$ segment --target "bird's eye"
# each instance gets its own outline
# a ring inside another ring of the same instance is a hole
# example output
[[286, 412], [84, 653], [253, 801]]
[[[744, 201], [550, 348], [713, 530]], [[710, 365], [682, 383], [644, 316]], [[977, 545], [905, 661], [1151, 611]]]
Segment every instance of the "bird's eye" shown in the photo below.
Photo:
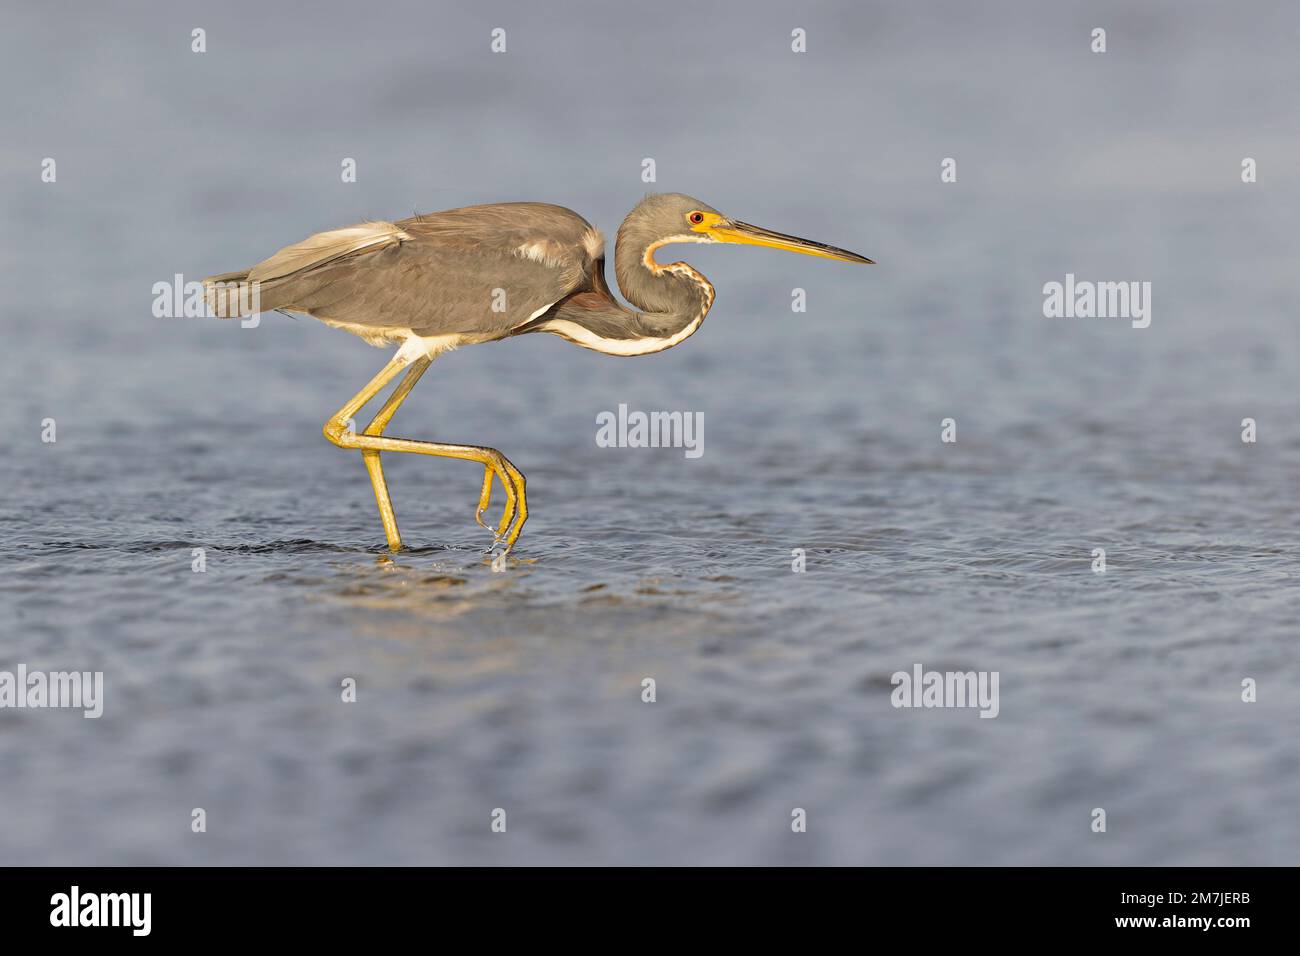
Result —
[[689, 214], [687, 219], [693, 224], [698, 224], [702, 223], [704, 219], [704, 213], [697, 211]]

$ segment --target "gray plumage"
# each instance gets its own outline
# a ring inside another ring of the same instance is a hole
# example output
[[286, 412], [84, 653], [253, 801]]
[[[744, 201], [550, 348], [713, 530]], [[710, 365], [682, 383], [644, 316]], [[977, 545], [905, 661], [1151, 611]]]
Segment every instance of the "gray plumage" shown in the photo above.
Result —
[[377, 343], [396, 338], [395, 330], [408, 330], [422, 337], [454, 334], [482, 341], [503, 337], [534, 314], [586, 285], [596, 260], [583, 245], [583, 236], [595, 231], [581, 216], [561, 207], [533, 202], [469, 207], [409, 218], [396, 223], [370, 223], [317, 235], [281, 251], [243, 274], [233, 273], [213, 280], [258, 282], [261, 310], [283, 309], [307, 314], [332, 324], [343, 325]]
[[374, 344], [403, 341], [414, 335], [455, 345], [482, 342], [533, 332], [549, 332], [608, 354], [639, 355], [671, 347], [698, 329], [714, 300], [714, 289], [704, 277], [683, 262], [660, 264], [652, 257], [659, 246], [674, 242], [747, 242], [771, 245], [763, 237], [775, 237], [796, 251], [866, 262], [861, 256], [728, 220], [712, 207], [682, 193], [649, 194], [626, 217], [617, 234], [615, 265], [620, 289], [633, 308], [617, 301], [605, 280], [603, 239], [592, 225], [572, 210], [551, 204], [521, 202], [464, 207], [392, 222], [371, 222], [318, 234], [285, 248], [248, 270], [205, 279], [210, 309], [220, 315], [250, 314], [249, 304], [234, 302], [223, 290], [230, 286], [255, 285], [260, 296], [256, 309], [300, 312], [355, 333]]

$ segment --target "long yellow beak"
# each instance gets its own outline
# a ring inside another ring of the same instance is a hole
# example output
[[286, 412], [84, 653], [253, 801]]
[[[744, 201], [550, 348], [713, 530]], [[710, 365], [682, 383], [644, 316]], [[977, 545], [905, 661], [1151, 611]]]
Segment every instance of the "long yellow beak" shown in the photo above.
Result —
[[707, 234], [721, 242], [756, 245], [840, 261], [864, 264], [875, 264], [872, 260], [849, 251], [817, 242], [783, 234], [735, 220], [725, 219], [707, 229]]

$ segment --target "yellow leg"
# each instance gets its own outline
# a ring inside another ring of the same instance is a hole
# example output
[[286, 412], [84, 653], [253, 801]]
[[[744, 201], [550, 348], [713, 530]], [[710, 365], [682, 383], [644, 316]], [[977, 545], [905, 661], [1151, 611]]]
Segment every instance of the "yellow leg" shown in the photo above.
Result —
[[[492, 475], [500, 479], [507, 495], [507, 502], [497, 534], [498, 539], [510, 529], [505, 541], [507, 553], [513, 548], [527, 517], [524, 476], [496, 449], [382, 437], [383, 432], [398, 408], [432, 361], [428, 357], [411, 358], [400, 352], [372, 380], [329, 419], [323, 429], [325, 436], [337, 446], [361, 450], [373, 486], [389, 546], [394, 551], [401, 549], [401, 540], [380, 460], [381, 451], [403, 452], [476, 461], [485, 466], [485, 489], [480, 498], [479, 518], [487, 503]], [[411, 369], [361, 435], [347, 430], [347, 423], [404, 368], [410, 365]]]
[[[507, 502], [495, 535], [499, 540], [510, 526], [520, 500], [516, 490], [524, 484], [523, 475], [502, 456], [505, 468], [503, 472], [495, 462], [485, 465], [485, 482], [475, 520], [486, 528], [480, 516], [490, 503], [490, 490], [493, 477], [499, 477], [507, 493]], [[363, 450], [363, 459], [371, 479], [391, 550], [400, 550], [401, 541], [380, 461], [380, 451]], [[369, 436], [382, 436], [393, 415], [431, 364], [431, 359], [424, 357], [415, 360], [407, 374], [362, 434]], [[507, 544], [511, 545], [519, 535], [515, 534]]]
[[[363, 460], [370, 478], [390, 549], [396, 551], [402, 548], [401, 539], [382, 468], [379, 451], [363, 451]], [[382, 435], [385, 429], [398, 408], [430, 365], [431, 360], [425, 356], [414, 361], [406, 375], [364, 431], [365, 435]]]

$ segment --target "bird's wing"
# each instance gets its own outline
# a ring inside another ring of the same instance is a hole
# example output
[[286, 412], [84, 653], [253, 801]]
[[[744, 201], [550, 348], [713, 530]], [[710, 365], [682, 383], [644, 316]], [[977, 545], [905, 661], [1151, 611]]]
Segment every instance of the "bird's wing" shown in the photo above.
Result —
[[287, 246], [249, 270], [248, 281], [267, 282], [310, 270], [359, 253], [379, 251], [411, 238], [391, 222], [366, 222], [358, 225], [316, 234], [300, 242]]
[[526, 202], [456, 209], [396, 222], [374, 222], [318, 234], [278, 252], [249, 271], [249, 281], [259, 281], [261, 306], [302, 312], [332, 323], [354, 326], [362, 334], [408, 329], [422, 336], [456, 335], [472, 342], [503, 337], [568, 295], [589, 288], [593, 260], [603, 254], [598, 233], [579, 215], [561, 207]]

